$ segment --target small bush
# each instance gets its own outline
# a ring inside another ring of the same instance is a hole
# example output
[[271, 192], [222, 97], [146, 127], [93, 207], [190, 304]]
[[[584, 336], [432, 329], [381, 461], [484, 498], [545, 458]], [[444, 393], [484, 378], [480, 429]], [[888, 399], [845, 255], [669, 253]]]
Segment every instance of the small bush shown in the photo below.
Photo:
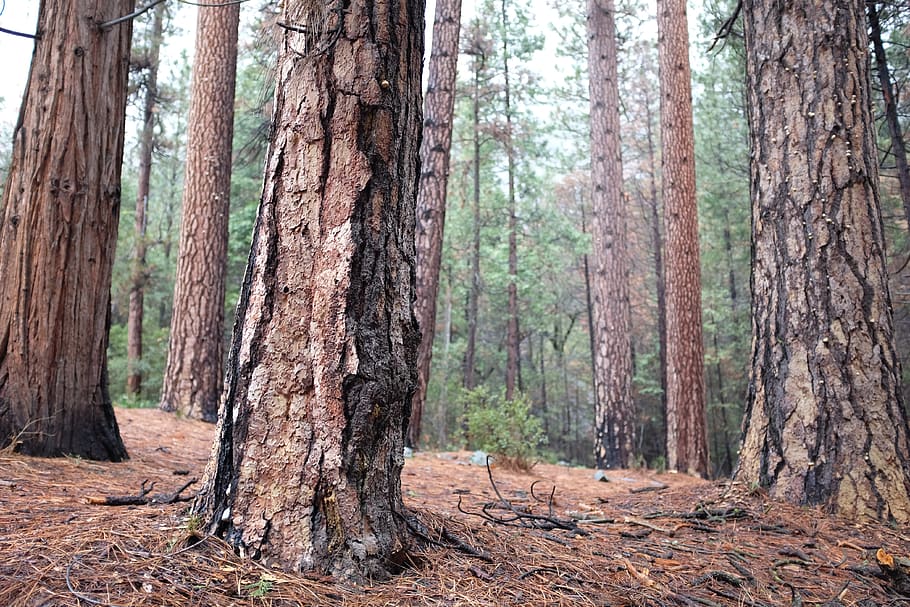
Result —
[[503, 394], [491, 395], [483, 386], [472, 390], [463, 392], [459, 400], [465, 411], [463, 428], [466, 434], [466, 442], [469, 448], [482, 450], [494, 455], [498, 464], [506, 468], [525, 471], [530, 470], [536, 462], [539, 454], [539, 449], [545, 442], [541, 421], [531, 413], [531, 403], [523, 394], [512, 400], [506, 400]]

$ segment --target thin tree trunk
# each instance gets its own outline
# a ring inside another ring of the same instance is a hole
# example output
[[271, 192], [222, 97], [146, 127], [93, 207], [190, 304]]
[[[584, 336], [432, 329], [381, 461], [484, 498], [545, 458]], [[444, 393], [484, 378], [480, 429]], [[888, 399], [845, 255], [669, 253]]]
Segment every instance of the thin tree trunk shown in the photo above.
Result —
[[[595, 327], [593, 311], [593, 302], [590, 273], [589, 259], [586, 253], [583, 256], [583, 265], [585, 286], [586, 308], [586, 317], [588, 325], [588, 331], [591, 368], [592, 373], [591, 377], [594, 400], [594, 407], [595, 411], [599, 411], [599, 399], [597, 389], [597, 381], [596, 377], [597, 371], [595, 337]], [[583, 202], [581, 206], [582, 233], [587, 235], [586, 216]]]
[[688, 33], [685, 0], [658, 0], [658, 46], [661, 99], [662, 180], [666, 247], [667, 371], [667, 459], [669, 468], [700, 476], [707, 476], [709, 468], [708, 457], [701, 303], [701, 286], [695, 182], [695, 166]]
[[71, 0], [67, 2], [41, 1], [37, 29], [42, 35], [36, 42], [27, 86], [15, 132], [12, 159], [0, 208], [0, 283], [4, 284], [0, 305], [0, 447], [13, 445], [22, 453], [44, 456], [72, 455], [92, 459], [119, 461], [127, 457], [116, 422], [108, 390], [107, 362], [111, 277], [121, 200], [121, 175], [131, 32], [130, 21], [109, 27], [98, 27], [133, 11], [133, 0]]
[[417, 277], [415, 311], [422, 333], [418, 357], [418, 387], [412, 403], [406, 443], [412, 447], [418, 444], [421, 432], [421, 421], [425, 404], [430, 371], [436, 320], [436, 311], [445, 220], [447, 187], [449, 172], [461, 12], [461, 0], [437, 0], [433, 31], [433, 44], [429, 67], [421, 157], [422, 170], [418, 192], [416, 240], [417, 254]]
[[738, 480], [768, 488], [771, 496], [803, 504], [817, 504], [848, 517], [892, 519], [904, 524], [910, 520], [910, 451], [907, 419], [900, 392], [900, 366], [894, 343], [894, 331], [884, 252], [885, 242], [881, 211], [863, 0], [834, 0], [824, 3], [783, 4], [772, 0], [758, 0], [744, 4], [748, 102], [752, 145], [751, 182], [752, 213], [752, 338], [751, 373]]
[[162, 3], [155, 7], [152, 16], [152, 23], [147, 54], [144, 58], [146, 63], [145, 94], [143, 105], [142, 124], [139, 145], [139, 169], [135, 217], [135, 239], [131, 277], [127, 330], [127, 373], [126, 394], [137, 397], [141, 395], [143, 376], [141, 366], [143, 352], [142, 331], [144, 315], [144, 291], [148, 279], [147, 254], [147, 216], [153, 151], [155, 147], [154, 127], [155, 123], [155, 110], [158, 94], [157, 79], [166, 5]]
[[[317, 570], [363, 583], [386, 577], [410, 544], [400, 486], [406, 416], [416, 384], [416, 358], [420, 335], [411, 307], [415, 277], [414, 229], [420, 131], [423, 6], [421, 0], [393, 3], [376, 0], [350, 0], [342, 11], [328, 13], [322, 35], [286, 29], [278, 63], [273, 132], [266, 163], [266, 176], [230, 352], [225, 401], [219, 418], [218, 439], [195, 510], [203, 515], [209, 529], [244, 553], [289, 570]], [[313, 17], [285, 8], [282, 21], [291, 25]]]
[[888, 126], [891, 142], [891, 149], [894, 155], [902, 202], [906, 219], [910, 227], [910, 168], [908, 164], [906, 149], [898, 112], [894, 88], [892, 84], [888, 62], [881, 36], [881, 29], [876, 2], [872, 1], [866, 3], [869, 25], [869, 33], [873, 48], [877, 72], [883, 95], [885, 118]]
[[223, 367], [224, 303], [230, 193], [234, 104], [239, 16], [239, 4], [217, 7], [199, 6], [189, 123], [181, 231], [168, 355], [160, 406], [165, 411], [178, 411], [185, 416], [215, 421], [222, 389]]
[[507, 356], [505, 398], [511, 401], [514, 397], [516, 383], [520, 381], [520, 339], [517, 282], [518, 276], [517, 237], [517, 207], [515, 187], [515, 155], [513, 135], [513, 118], [512, 114], [509, 65], [509, 24], [507, 10], [507, 0], [501, 0], [501, 13], [503, 32], [502, 38], [504, 89], [504, 109], [506, 125], [505, 142], [507, 161], [508, 187], [508, 272], [509, 278], [508, 289]]
[[476, 387], [475, 363], [480, 284], [480, 230], [481, 226], [480, 201], [480, 74], [484, 64], [482, 52], [478, 51], [473, 53], [475, 57], [473, 91], [473, 166], [472, 243], [470, 264], [471, 278], [468, 299], [467, 318], [468, 332], [464, 366], [464, 388], [469, 391]]
[[545, 337], [541, 332], [540, 337], [540, 351], [539, 355], [540, 359], [541, 389], [541, 396], [540, 405], [544, 436], [549, 436], [548, 406], [547, 383], [546, 378], [545, 355]]
[[665, 275], [663, 259], [663, 242], [660, 225], [660, 202], [658, 194], [656, 171], [657, 160], [652, 128], [652, 117], [650, 105], [646, 105], [646, 129], [649, 164], [651, 168], [649, 175], [649, 199], [651, 237], [654, 254], [654, 265], [657, 312], [657, 324], [659, 359], [659, 367], [661, 394], [660, 396], [663, 432], [662, 448], [666, 449], [667, 391], [667, 335], [666, 312], [666, 292]]
[[590, 77], [593, 234], [594, 271], [592, 276], [593, 298], [595, 385], [598, 395], [595, 417], [595, 458], [597, 467], [614, 468], [627, 467], [632, 459], [635, 416], [631, 390], [633, 366], [630, 336], [631, 322], [628, 280], [625, 203], [622, 188], [622, 171], [615, 21], [615, 8], [613, 0], [588, 0], [588, 58]]

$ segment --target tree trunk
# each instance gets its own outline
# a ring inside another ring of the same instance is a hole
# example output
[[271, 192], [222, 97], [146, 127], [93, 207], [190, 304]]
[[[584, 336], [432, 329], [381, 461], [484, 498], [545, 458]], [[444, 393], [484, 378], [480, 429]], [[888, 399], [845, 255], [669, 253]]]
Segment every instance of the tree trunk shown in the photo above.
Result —
[[[594, 410], [599, 412], [600, 408], [597, 387], [597, 358], [595, 340], [595, 333], [596, 327], [594, 319], [593, 300], [591, 281], [590, 263], [588, 255], [584, 253], [583, 258], [583, 267], [585, 286], [586, 319], [588, 324], [588, 332], [591, 368], [591, 377], [594, 399]], [[581, 203], [582, 234], [587, 234], [586, 217], [584, 202]]]
[[649, 165], [651, 169], [649, 176], [649, 208], [650, 214], [649, 219], [652, 244], [654, 251], [654, 268], [657, 311], [658, 354], [661, 394], [661, 407], [662, 423], [664, 432], [662, 437], [663, 447], [666, 448], [667, 392], [667, 339], [665, 274], [663, 258], [663, 243], [660, 226], [660, 214], [656, 172], [657, 160], [653, 138], [651, 109], [650, 105], [646, 105], [646, 128]]
[[479, 307], [480, 283], [480, 244], [481, 226], [480, 203], [480, 148], [481, 144], [480, 121], [480, 75], [484, 65], [484, 57], [481, 50], [475, 52], [469, 48], [469, 54], [474, 54], [473, 111], [473, 170], [472, 174], [473, 184], [473, 202], [472, 245], [470, 262], [471, 280], [468, 296], [467, 317], [468, 332], [464, 366], [464, 389], [473, 390], [476, 385], [475, 359], [476, 355], [476, 341]]
[[461, 12], [461, 0], [437, 0], [433, 31], [433, 46], [429, 66], [421, 156], [421, 173], [417, 201], [416, 249], [417, 256], [415, 313], [422, 331], [421, 343], [418, 352], [418, 387], [413, 399], [407, 437], [408, 446], [417, 446], [421, 432], [421, 421], [426, 399], [435, 333], [436, 315], [450, 159]]
[[127, 377], [126, 394], [138, 397], [141, 393], [143, 375], [141, 368], [143, 350], [142, 333], [144, 313], [144, 291], [148, 278], [148, 270], [146, 257], [147, 245], [147, 217], [152, 159], [155, 143], [154, 133], [155, 119], [155, 110], [158, 94], [157, 79], [166, 5], [162, 3], [156, 6], [153, 13], [151, 29], [145, 61], [145, 95], [143, 103], [142, 124], [139, 145], [139, 169], [135, 217], [135, 239], [131, 277], [127, 330]]
[[504, 109], [506, 125], [505, 134], [505, 143], [507, 158], [508, 190], [508, 271], [509, 281], [508, 286], [507, 353], [505, 396], [506, 400], [512, 400], [515, 395], [516, 382], [520, 382], [520, 342], [517, 279], [518, 270], [517, 249], [517, 215], [515, 185], [515, 154], [513, 136], [513, 120], [510, 93], [509, 52], [508, 40], [509, 36], [509, 25], [506, 0], [501, 1], [501, 15], [503, 31], [502, 41], [504, 86]]
[[239, 4], [217, 7], [199, 6], [191, 97], [181, 230], [167, 362], [160, 405], [161, 409], [215, 422], [222, 388], [223, 366], [224, 303], [230, 193], [234, 103], [239, 15]]
[[626, 243], [626, 219], [622, 186], [622, 171], [614, 0], [588, 0], [587, 22], [590, 83], [592, 172], [593, 244], [594, 268], [593, 277], [593, 327], [595, 374], [595, 385], [598, 395], [595, 417], [595, 458], [597, 467], [610, 468], [627, 467], [631, 461], [634, 435], [634, 405], [631, 394], [632, 368], [630, 335], [631, 321]]
[[76, 455], [84, 458], [118, 461], [126, 457], [108, 392], [106, 360], [110, 319], [110, 285], [120, 206], [121, 172], [131, 30], [129, 21], [103, 29], [99, 25], [133, 11], [133, 0], [74, 0], [67, 2], [42, 1], [39, 9], [38, 32], [27, 88], [16, 130], [12, 160], [2, 202], [0, 241], [0, 281], [4, 286], [0, 307], [0, 447], [15, 442], [17, 451], [40, 456]]
[[708, 475], [708, 457], [705, 389], [704, 350], [702, 334], [701, 287], [695, 181], [695, 166], [688, 36], [685, 0], [658, 0], [658, 41], [661, 100], [662, 178], [666, 248], [667, 396], [667, 460], [669, 468], [700, 476]]
[[891, 81], [891, 77], [885, 49], [881, 37], [881, 27], [876, 2], [871, 1], [866, 3], [869, 26], [869, 34], [873, 48], [878, 78], [881, 86], [884, 105], [884, 113], [891, 141], [891, 150], [894, 155], [901, 196], [905, 217], [910, 227], [910, 167], [908, 163], [906, 149], [898, 112], [894, 88]]
[[414, 223], [420, 137], [423, 2], [350, 1], [343, 11], [328, 11], [321, 34], [294, 24], [311, 23], [314, 15], [285, 10], [281, 21], [288, 24], [278, 62], [273, 133], [267, 158], [265, 183], [230, 352], [225, 401], [219, 418], [218, 445], [206, 473], [202, 494], [196, 505], [210, 529], [244, 553], [289, 570], [315, 570], [361, 581], [382, 579], [409, 544], [400, 487], [405, 427], [416, 382], [416, 357], [420, 336], [411, 307], [415, 282]]
[[894, 348], [892, 315], [884, 257], [884, 239], [881, 215], [863, 1], [857, 0], [788, 4], [764, 0], [745, 4], [744, 19], [752, 154], [751, 177], [752, 217], [752, 364], [738, 479], [768, 487], [772, 496], [803, 504], [818, 504], [852, 518], [888, 518], [904, 523], [910, 521], [910, 455], [907, 420], [900, 396], [900, 365]]

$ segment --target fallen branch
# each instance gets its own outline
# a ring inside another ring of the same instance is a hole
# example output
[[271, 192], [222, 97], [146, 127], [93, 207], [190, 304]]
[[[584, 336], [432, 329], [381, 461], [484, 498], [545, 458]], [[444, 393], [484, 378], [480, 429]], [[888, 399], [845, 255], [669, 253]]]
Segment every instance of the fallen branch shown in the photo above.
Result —
[[430, 537], [430, 530], [413, 514], [403, 514], [398, 512], [394, 513], [404, 520], [412, 534], [430, 544], [443, 548], [454, 549], [489, 563], [494, 562], [491, 556], [482, 550], [471, 546], [443, 527], [439, 531], [439, 536], [442, 541]]
[[[555, 493], [555, 486], [551, 491], [549, 496], [546, 500], [533, 493], [537, 480], [531, 487], [530, 493], [534, 499], [547, 504], [549, 514], [545, 515], [535, 514], [524, 508], [520, 509], [502, 495], [494, 479], [490, 465], [490, 459], [488, 455], [486, 465], [490, 483], [499, 501], [487, 503], [481, 506], [481, 512], [474, 512], [464, 509], [460, 494], [457, 506], [458, 510], [464, 514], [479, 517], [489, 522], [501, 525], [541, 530], [545, 531], [560, 530], [567, 531], [572, 535], [587, 536], [589, 532], [581, 528], [575, 520], [555, 516], [553, 506], [553, 500]], [[489, 511], [499, 508], [505, 510], [505, 514], [494, 514]]]
[[184, 496], [181, 495], [186, 489], [197, 482], [197, 478], [193, 478], [172, 493], [161, 493], [149, 495], [155, 484], [154, 482], [148, 484], [148, 480], [142, 481], [139, 493], [135, 495], [96, 497], [88, 497], [86, 501], [90, 504], [96, 505], [117, 506], [124, 506], [158, 504], [168, 504], [180, 502], [186, 502], [193, 499], [192, 495]]

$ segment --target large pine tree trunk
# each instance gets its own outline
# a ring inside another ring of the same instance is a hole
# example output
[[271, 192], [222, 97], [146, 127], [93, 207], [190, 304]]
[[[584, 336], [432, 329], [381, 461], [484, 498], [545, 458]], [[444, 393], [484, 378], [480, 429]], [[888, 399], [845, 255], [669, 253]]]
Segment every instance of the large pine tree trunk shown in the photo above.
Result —
[[695, 180], [695, 165], [688, 35], [685, 0], [658, 0], [658, 29], [659, 73], [661, 97], [662, 183], [666, 248], [665, 280], [666, 292], [667, 355], [667, 460], [669, 468], [701, 476], [708, 475], [708, 459], [704, 360], [704, 347], [702, 339], [701, 286]]
[[143, 350], [142, 331], [144, 316], [144, 296], [146, 283], [148, 279], [147, 254], [147, 215], [153, 152], [155, 147], [154, 131], [156, 106], [158, 94], [157, 79], [166, 5], [162, 3], [155, 6], [148, 42], [147, 54], [142, 58], [146, 75], [144, 84], [145, 90], [139, 146], [139, 171], [134, 225], [135, 239], [133, 254], [127, 328], [127, 378], [126, 393], [138, 397], [141, 393], [143, 375], [141, 366]]
[[615, 8], [612, 0], [588, 0], [587, 18], [591, 119], [593, 238], [593, 328], [595, 384], [598, 395], [595, 416], [595, 457], [597, 466], [610, 468], [625, 467], [631, 462], [635, 423], [631, 387], [632, 380], [631, 327], [626, 240], [626, 217], [622, 186], [619, 98], [617, 75], [617, 51], [615, 25]]
[[453, 120], [461, 11], [461, 0], [439, 0], [436, 5], [436, 12], [433, 30], [433, 44], [429, 67], [421, 156], [421, 171], [417, 202], [416, 248], [417, 254], [415, 311], [422, 333], [418, 356], [418, 387], [413, 399], [407, 441], [410, 446], [417, 446], [421, 432], [421, 421], [426, 399], [435, 333], [437, 300], [442, 251]]
[[773, 0], [746, 2], [744, 14], [752, 155], [751, 180], [753, 226], [752, 313], [753, 340], [751, 374], [738, 479], [770, 488], [771, 495], [803, 504], [820, 504], [851, 517], [891, 517], [902, 522], [910, 521], [910, 455], [907, 420], [900, 397], [900, 369], [893, 342], [893, 324], [885, 266], [866, 34], [862, 0], [781, 4]]
[[233, 117], [239, 15], [239, 4], [218, 7], [199, 6], [189, 121], [181, 230], [168, 354], [160, 408], [213, 422], [216, 417], [222, 388], [223, 368], [224, 303], [232, 158]]
[[197, 506], [211, 529], [245, 553], [287, 569], [323, 571], [357, 579], [381, 578], [408, 542], [400, 488], [405, 426], [416, 381], [416, 354], [420, 336], [412, 309], [415, 276], [414, 223], [420, 134], [423, 3], [354, 0], [327, 16], [326, 29], [317, 40], [300, 30], [312, 15], [285, 11], [282, 21], [287, 24], [277, 70], [274, 128], [267, 159], [265, 183], [229, 359], [226, 397], [219, 420], [218, 441]]
[[18, 435], [18, 449], [24, 453], [46, 456], [74, 455], [94, 459], [120, 460], [126, 457], [108, 394], [106, 359], [108, 339], [111, 274], [121, 199], [120, 183], [131, 29], [129, 21], [103, 29], [99, 25], [133, 11], [133, 0], [72, 0], [64, 2], [43, 1], [39, 9], [38, 31], [28, 84], [15, 134], [13, 157], [2, 201], [0, 241], [0, 403], [0, 445], [6, 445]]

